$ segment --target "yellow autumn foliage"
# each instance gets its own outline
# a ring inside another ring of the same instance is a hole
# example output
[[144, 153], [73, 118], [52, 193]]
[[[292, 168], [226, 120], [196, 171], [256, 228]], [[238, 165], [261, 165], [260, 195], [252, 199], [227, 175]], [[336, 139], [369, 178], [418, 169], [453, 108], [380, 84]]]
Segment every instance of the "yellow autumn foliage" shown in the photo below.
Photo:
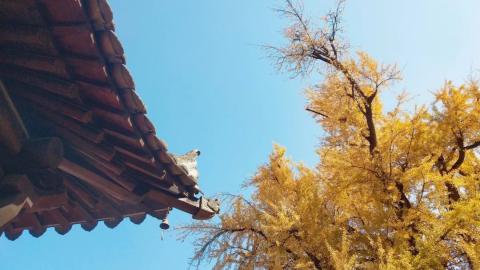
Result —
[[285, 15], [294, 17], [295, 23], [285, 32], [290, 46], [278, 49], [279, 55], [278, 62], [292, 72], [309, 72], [319, 63], [324, 75], [323, 82], [307, 90], [308, 107], [325, 133], [318, 148], [319, 162], [316, 168], [309, 168], [287, 158], [284, 147], [276, 146], [267, 163], [259, 168], [255, 176], [245, 184], [254, 190], [250, 200], [239, 196], [233, 197], [231, 209], [221, 215], [219, 222], [194, 224], [183, 229], [198, 235], [198, 248], [194, 260], [199, 262], [205, 259], [215, 260], [215, 269], [377, 269], [381, 270], [408, 269], [480, 269], [480, 111], [480, 85], [474, 81], [457, 86], [448, 81], [435, 93], [433, 105], [417, 107], [409, 111], [402, 107], [405, 95], [399, 97], [397, 106], [388, 112], [382, 107], [381, 94], [401, 77], [395, 66], [380, 64], [363, 51], [351, 56], [337, 35], [341, 5], [326, 17], [327, 27], [313, 31], [297, 8], [288, 0]]

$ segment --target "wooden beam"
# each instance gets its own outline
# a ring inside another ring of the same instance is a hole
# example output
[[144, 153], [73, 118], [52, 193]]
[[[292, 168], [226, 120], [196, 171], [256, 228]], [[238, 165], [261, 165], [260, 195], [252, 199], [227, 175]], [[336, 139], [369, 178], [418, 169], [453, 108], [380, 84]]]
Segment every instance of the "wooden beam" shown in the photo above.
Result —
[[84, 139], [76, 134], [64, 128], [56, 126], [54, 129], [57, 134], [69, 143], [72, 148], [86, 155], [91, 156], [92, 155], [107, 161], [111, 161], [115, 155], [115, 150], [112, 148], [102, 144], [96, 144]]
[[119, 161], [114, 158], [113, 160], [109, 161], [100, 158], [93, 155], [88, 155], [82, 152], [78, 152], [78, 155], [87, 161], [89, 164], [94, 163], [101, 164], [101, 166], [118, 176], [122, 175], [126, 169], [124, 165]]
[[97, 119], [101, 121], [105, 125], [103, 126], [112, 127], [112, 129], [119, 129], [124, 130], [128, 132], [133, 132], [135, 131], [129, 114], [122, 112], [115, 112], [106, 110], [102, 108], [97, 107], [93, 107], [92, 110]]
[[150, 165], [150, 166], [129, 161], [125, 161], [125, 165], [134, 170], [143, 173], [143, 174], [152, 178], [156, 180], [154, 181], [160, 182], [165, 180], [166, 172], [165, 170], [162, 170]]
[[99, 215], [99, 219], [105, 220], [118, 218], [123, 217], [123, 212], [119, 209], [119, 205], [126, 204], [123, 202], [106, 196], [102, 196], [99, 198], [100, 202], [100, 208], [103, 210], [98, 213], [102, 215], [101, 219]]
[[66, 193], [67, 192], [61, 192], [63, 193], [36, 196], [33, 200], [34, 204], [30, 208], [26, 209], [26, 211], [24, 212], [31, 213], [38, 212], [49, 211], [60, 208], [63, 206], [68, 204], [68, 197]]
[[[37, 72], [30, 70], [22, 68], [11, 66], [0, 66], [0, 72], [4, 78], [11, 80], [9, 81], [21, 82], [27, 85], [33, 86], [53, 94], [59, 95], [72, 100], [80, 100], [79, 87], [74, 83], [68, 80], [56, 77], [50, 74], [46, 75], [41, 72]], [[28, 73], [28, 77], [24, 75]]]
[[12, 223], [13, 227], [17, 228], [21, 228], [30, 230], [33, 229], [37, 229], [40, 227], [42, 227], [38, 219], [35, 214], [36, 213], [26, 213], [24, 212], [16, 218], [15, 219]]
[[38, 2], [40, 3], [39, 7], [40, 11], [47, 22], [54, 25], [57, 23], [74, 22], [78, 22], [85, 21], [87, 18], [84, 13], [82, 7], [83, 1], [73, 0], [58, 1], [54, 0], [43, 0]]
[[[93, 213], [82, 205], [81, 205], [77, 203], [73, 203], [73, 206], [70, 206], [70, 210], [71, 208], [75, 214], [81, 216], [81, 220], [80, 224], [88, 223], [93, 222], [97, 220], [97, 218], [94, 213]], [[73, 219], [73, 216], [70, 218]]]
[[43, 211], [42, 214], [42, 221], [41, 219], [42, 226], [47, 227], [57, 227], [68, 226], [69, 224], [68, 220], [62, 215], [58, 209], [52, 209], [54, 210], [47, 211]]
[[12, 173], [24, 173], [33, 169], [52, 169], [57, 168], [58, 165], [63, 158], [63, 144], [60, 139], [54, 137], [52, 138], [42, 138], [26, 141], [23, 146], [20, 152], [16, 155], [2, 156], [5, 170]]
[[104, 132], [92, 126], [80, 123], [67, 117], [61, 116], [63, 115], [56, 114], [47, 110], [43, 110], [39, 109], [40, 113], [48, 120], [46, 121], [51, 121], [55, 124], [67, 129], [77, 135], [81, 137], [94, 143], [99, 143], [103, 140], [104, 136]]
[[92, 220], [90, 215], [84, 215], [85, 211], [83, 211], [79, 210], [79, 206], [74, 204], [74, 203], [69, 204], [71, 205], [66, 206], [61, 209], [60, 210], [65, 217], [69, 222], [71, 224], [78, 224], [88, 222], [88, 221]]
[[144, 183], [148, 185], [145, 185], [149, 187], [154, 187], [161, 190], [169, 190], [167, 191], [173, 194], [179, 194], [180, 192], [178, 188], [173, 182], [169, 181], [168, 177], [168, 173], [164, 180], [160, 181], [156, 180], [156, 179], [129, 168], [128, 167], [124, 174], [126, 178], [135, 179], [135, 181], [139, 181]]
[[[68, 204], [68, 197], [66, 192], [51, 193], [45, 194], [39, 193], [32, 183], [31, 180], [24, 175], [10, 175], [5, 178], [0, 189], [7, 190], [9, 189], [18, 191], [19, 195], [28, 199], [22, 206], [17, 213], [17, 216], [20, 212], [19, 211], [25, 208], [22, 213], [27, 215], [32, 213], [48, 211], [55, 209], [61, 208], [63, 206]], [[23, 206], [28, 204], [28, 207]], [[17, 203], [18, 207], [21, 205]]]
[[25, 86], [26, 87], [17, 87], [15, 90], [15, 94], [19, 96], [25, 100], [37, 106], [41, 106], [50, 111], [61, 114], [76, 120], [84, 124], [89, 123], [92, 119], [92, 112], [85, 108], [69, 100], [62, 98], [58, 96], [50, 95], [39, 93]]
[[63, 143], [57, 138], [43, 138], [30, 140], [29, 135], [13, 103], [10, 98], [6, 89], [2, 82], [0, 82], [0, 142], [7, 150], [9, 155], [2, 157], [4, 163], [7, 170], [37, 169], [56, 168], [63, 157]]
[[82, 99], [86, 102], [90, 101], [94, 101], [95, 106], [100, 106], [109, 108], [115, 110], [124, 110], [123, 106], [118, 95], [117, 91], [111, 88], [111, 86], [107, 84], [101, 84], [89, 82], [82, 80], [78, 80], [76, 81], [79, 86], [81, 90], [82, 95]]
[[67, 72], [65, 63], [58, 56], [50, 55], [46, 55], [42, 53], [34, 52], [27, 52], [18, 50], [14, 51], [10, 50], [0, 50], [0, 64], [7, 65], [13, 65], [16, 67], [32, 69], [38, 71], [44, 71], [60, 77], [68, 79], [69, 75]]
[[68, 54], [63, 54], [66, 65], [68, 66], [72, 76], [81, 78], [85, 80], [98, 82], [100, 83], [104, 83], [108, 82], [108, 78], [107, 69], [106, 63], [101, 59], [97, 57], [91, 57]]
[[37, 26], [22, 24], [0, 24], [0, 31], [3, 35], [0, 35], [0, 45], [7, 45], [18, 47], [30, 47], [39, 50], [51, 53], [55, 53], [55, 49], [52, 43], [52, 40], [48, 38], [48, 32], [45, 28]]
[[136, 184], [132, 181], [128, 179], [121, 175], [118, 175], [108, 169], [108, 167], [104, 166], [104, 164], [109, 162], [98, 162], [87, 157], [85, 160], [93, 167], [104, 175], [111, 179], [119, 185], [131, 192], [135, 189]]
[[150, 165], [154, 164], [155, 160], [153, 156], [146, 153], [141, 153], [142, 150], [138, 151], [140, 150], [135, 151], [132, 149], [126, 149], [126, 148], [115, 145], [114, 147], [115, 151], [116, 151], [122, 155], [123, 159], [128, 160], [136, 160], [146, 164], [150, 164]]
[[134, 136], [136, 135], [131, 136], [124, 134], [126, 133], [104, 128], [106, 129], [103, 129], [104, 132], [115, 140], [121, 143], [118, 144], [122, 145], [126, 144], [135, 149], [142, 149], [145, 145], [145, 144], [141, 136]]
[[34, 1], [0, 1], [0, 9], [2, 12], [1, 21], [2, 19], [3, 23], [10, 22], [25, 23], [37, 25], [42, 25], [43, 21], [42, 17], [38, 9], [33, 8]]
[[119, 200], [132, 203], [136, 203], [140, 201], [140, 198], [134, 194], [124, 189], [106, 178], [99, 175], [65, 158], [59, 165], [59, 169], [81, 180], [95, 188], [101, 192], [105, 193]]
[[98, 201], [90, 194], [76, 183], [77, 180], [73, 179], [73, 177], [69, 176], [65, 176], [64, 179], [64, 184], [67, 189], [73, 194], [76, 200], [78, 200], [89, 208], [93, 208], [97, 205]]
[[63, 208], [59, 208], [51, 211], [49, 212], [51, 213], [53, 218], [59, 223], [58, 225], [54, 226], [56, 232], [62, 235], [64, 235], [70, 231], [72, 227], [72, 224], [68, 217], [68, 214], [64, 212]]
[[57, 168], [60, 162], [63, 158], [63, 144], [60, 139], [55, 137], [49, 138], [42, 138], [30, 140], [25, 144], [22, 150], [21, 155], [23, 160], [28, 161], [34, 163], [36, 168], [43, 169]]
[[212, 207], [216, 205], [214, 205], [207, 199], [202, 197], [198, 200], [195, 201], [185, 197], [176, 197], [165, 192], [160, 191], [152, 189], [147, 193], [145, 197], [161, 204], [173, 207], [188, 213], [192, 214], [194, 219], [204, 220], [213, 217], [218, 211], [218, 207]]
[[150, 210], [150, 208], [147, 208], [143, 203], [139, 203], [135, 205], [125, 205], [119, 206], [119, 210], [122, 214], [123, 217], [128, 217], [140, 215], [144, 214]]
[[0, 145], [4, 147], [9, 153], [14, 155], [19, 153], [22, 148], [23, 142], [28, 139], [28, 133], [18, 113], [3, 83], [0, 80]]
[[51, 29], [56, 43], [63, 53], [70, 53], [79, 55], [90, 56], [99, 56], [95, 45], [95, 41], [92, 37], [92, 32], [90, 28], [86, 25], [68, 26], [56, 26], [54, 25]]
[[0, 203], [0, 228], [15, 218], [25, 206], [30, 207], [32, 206], [32, 202], [29, 197], [25, 194], [21, 193], [17, 193], [10, 196], [2, 197]]

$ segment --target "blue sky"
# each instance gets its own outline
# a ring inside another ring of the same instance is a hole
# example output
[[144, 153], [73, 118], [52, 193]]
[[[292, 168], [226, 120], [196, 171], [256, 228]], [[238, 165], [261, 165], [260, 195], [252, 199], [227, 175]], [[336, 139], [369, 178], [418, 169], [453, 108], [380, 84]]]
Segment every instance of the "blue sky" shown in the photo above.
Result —
[[[302, 95], [302, 89], [318, 80], [319, 76], [291, 79], [289, 75], [277, 72], [260, 45], [265, 44], [279, 45], [283, 42], [281, 32], [286, 23], [271, 10], [282, 1], [267, 0], [217, 1], [179, 0], [175, 1], [155, 0], [131, 1], [111, 0], [118, 35], [126, 52], [128, 66], [135, 80], [137, 90], [146, 105], [160, 137], [167, 141], [171, 152], [182, 153], [198, 147], [202, 152], [199, 163], [201, 187], [210, 195], [222, 192], [241, 193], [241, 183], [254, 173], [256, 168], [266, 161], [274, 142], [286, 146], [291, 157], [312, 166], [318, 160], [313, 150], [322, 132], [304, 110], [305, 101]], [[431, 102], [430, 92], [439, 88], [447, 78], [459, 83], [480, 70], [480, 18], [476, 13], [480, 8], [480, 1], [422, 0], [388, 1], [380, 0], [358, 1], [350, 0], [347, 5], [345, 16], [345, 34], [354, 50], [362, 49], [385, 63], [397, 63], [402, 70], [405, 79], [396, 85], [393, 93], [406, 89], [415, 97], [414, 103]], [[61, 236], [50, 230], [38, 240], [26, 233], [13, 243], [0, 237], [0, 259], [3, 269], [72, 269], [143, 269], [186, 269], [192, 252], [192, 242], [179, 242], [174, 230], [161, 232], [158, 219], [149, 218], [139, 226], [125, 221], [112, 231], [101, 224], [93, 231], [88, 233], [75, 226], [68, 235]], [[332, 6], [332, 1], [306, 0], [305, 7], [310, 15], [319, 17]], [[170, 217], [170, 224], [177, 226], [190, 222], [190, 216], [175, 210]], [[386, 94], [384, 98], [391, 99], [393, 94]]]

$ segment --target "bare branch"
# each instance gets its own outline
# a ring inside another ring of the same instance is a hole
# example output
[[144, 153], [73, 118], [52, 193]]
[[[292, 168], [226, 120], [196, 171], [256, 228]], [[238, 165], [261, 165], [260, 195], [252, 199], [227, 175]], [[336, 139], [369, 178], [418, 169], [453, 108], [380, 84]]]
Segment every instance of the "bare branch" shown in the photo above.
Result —
[[480, 146], [480, 141], [477, 141], [469, 145], [464, 147], [464, 149], [468, 150], [475, 149], [475, 148]]
[[313, 109], [309, 106], [308, 105], [305, 109], [305, 110], [313, 113], [317, 115], [319, 115], [326, 118], [329, 118], [329, 116], [321, 112], [317, 111]]

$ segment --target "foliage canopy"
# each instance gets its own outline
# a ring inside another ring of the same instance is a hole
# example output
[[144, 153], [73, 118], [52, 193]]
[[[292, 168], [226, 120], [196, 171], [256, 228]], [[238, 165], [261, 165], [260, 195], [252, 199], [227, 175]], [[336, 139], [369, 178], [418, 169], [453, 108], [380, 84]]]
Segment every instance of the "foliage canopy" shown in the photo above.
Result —
[[251, 200], [238, 196], [234, 198], [231, 210], [221, 215], [219, 223], [197, 223], [183, 228], [186, 233], [198, 234], [198, 246], [194, 261], [212, 259], [216, 262], [215, 269], [480, 269], [480, 162], [478, 148], [480, 144], [480, 95], [479, 84], [473, 80], [457, 87], [448, 81], [435, 94], [435, 101], [431, 107], [421, 106], [409, 111], [402, 107], [407, 95], [401, 95], [395, 108], [387, 113], [383, 110], [380, 94], [401, 78], [396, 66], [380, 64], [363, 51], [352, 55], [340, 37], [343, 2], [325, 17], [325, 26], [314, 30], [303, 14], [302, 8], [287, 0], [283, 15], [293, 18], [293, 24], [284, 31], [289, 45], [282, 48], [270, 48], [280, 66], [295, 75], [309, 73], [321, 65], [324, 78], [322, 83], [307, 90], [308, 108], [326, 134], [317, 150], [320, 160], [315, 169], [288, 160], [282, 147], [276, 146], [267, 163], [259, 168], [255, 175], [246, 185], [255, 188]]

